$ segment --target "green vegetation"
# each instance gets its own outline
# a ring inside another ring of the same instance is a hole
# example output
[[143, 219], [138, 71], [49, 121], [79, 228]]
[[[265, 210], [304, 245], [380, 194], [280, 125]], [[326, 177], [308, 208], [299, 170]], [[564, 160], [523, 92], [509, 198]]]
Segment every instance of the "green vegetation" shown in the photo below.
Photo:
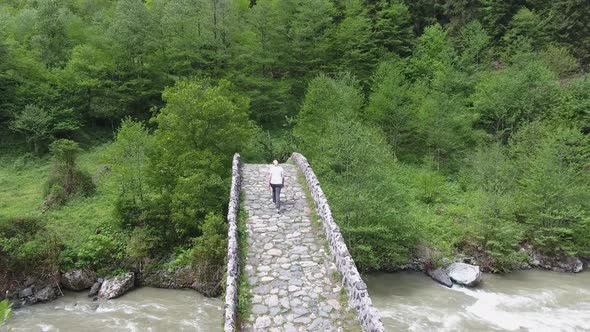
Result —
[[240, 272], [238, 282], [238, 321], [247, 321], [251, 312], [252, 302], [252, 295], [251, 286], [249, 282], [247, 273], [244, 273], [248, 254], [247, 230], [246, 228], [247, 212], [244, 208], [244, 195], [241, 193], [240, 202], [240, 211], [238, 215], [238, 230], [239, 264]]
[[10, 318], [12, 314], [12, 311], [11, 306], [12, 306], [7, 299], [0, 301], [0, 327], [4, 326], [6, 323]]
[[584, 25], [590, 11], [588, 1], [506, 1], [302, 0], [213, 0], [23, 1], [7, 0], [0, 7], [0, 269], [7, 272], [0, 281], [0, 291], [12, 281], [34, 273], [48, 277], [58, 271], [78, 267], [92, 268], [105, 275], [121, 269], [142, 269], [157, 262], [169, 268], [190, 265], [204, 284], [219, 287], [224, 264], [225, 228], [222, 216], [226, 214], [232, 154], [239, 151], [246, 162], [284, 161], [294, 149], [306, 155], [320, 179], [351, 252], [360, 270], [395, 270], [418, 256], [435, 265], [453, 254], [472, 255], [485, 269], [508, 272], [524, 259], [523, 246], [551, 256], [590, 256], [590, 75], [590, 35]]

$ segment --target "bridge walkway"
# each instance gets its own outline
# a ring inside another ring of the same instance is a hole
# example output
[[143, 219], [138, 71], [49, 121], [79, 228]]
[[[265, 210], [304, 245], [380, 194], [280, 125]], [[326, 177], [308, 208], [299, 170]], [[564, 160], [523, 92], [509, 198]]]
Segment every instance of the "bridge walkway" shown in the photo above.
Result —
[[252, 308], [248, 320], [242, 323], [242, 331], [339, 331], [360, 330], [352, 326], [358, 326], [353, 313], [349, 313], [345, 307], [347, 303], [335, 265], [332, 261], [321, 226], [312, 220], [313, 209], [308, 205], [305, 192], [306, 188], [298, 180], [298, 172], [296, 166], [289, 164], [283, 164], [286, 180], [285, 187], [281, 193], [281, 209], [280, 214], [275, 208], [268, 185], [268, 165], [244, 164], [242, 170], [242, 191], [245, 195], [244, 207], [247, 214], [246, 227], [248, 250], [245, 268], [241, 273], [246, 273], [252, 291]]

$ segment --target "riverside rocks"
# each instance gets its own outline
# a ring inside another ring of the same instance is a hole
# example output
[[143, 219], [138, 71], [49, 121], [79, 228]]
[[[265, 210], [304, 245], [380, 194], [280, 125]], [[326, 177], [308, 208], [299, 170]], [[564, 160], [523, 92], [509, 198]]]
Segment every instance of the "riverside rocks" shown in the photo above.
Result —
[[61, 277], [61, 283], [63, 287], [70, 290], [79, 291], [87, 289], [93, 286], [95, 282], [96, 278], [96, 274], [94, 271], [78, 269], [66, 272]]
[[451, 280], [458, 284], [463, 285], [469, 287], [473, 287], [477, 285], [481, 280], [482, 274], [480, 270], [479, 266], [476, 266], [464, 263], [453, 263], [446, 268], [446, 271], [449, 276]]
[[100, 290], [103, 280], [101, 277], [98, 281], [93, 284], [89, 292], [88, 297], [93, 297], [97, 295]]
[[427, 271], [427, 274], [434, 280], [443, 285], [448, 287], [452, 287], [453, 283], [451, 279], [445, 270], [441, 268], [439, 268], [435, 270], [431, 270]]
[[102, 284], [99, 292], [98, 297], [102, 299], [110, 299], [118, 297], [122, 295], [129, 290], [134, 286], [134, 282], [135, 276], [133, 272], [129, 272], [129, 273], [104, 280]]
[[38, 288], [32, 285], [23, 289], [18, 292], [18, 302], [16, 302], [16, 308], [22, 306], [51, 301], [58, 297], [58, 291], [57, 287], [52, 285], [48, 285]]

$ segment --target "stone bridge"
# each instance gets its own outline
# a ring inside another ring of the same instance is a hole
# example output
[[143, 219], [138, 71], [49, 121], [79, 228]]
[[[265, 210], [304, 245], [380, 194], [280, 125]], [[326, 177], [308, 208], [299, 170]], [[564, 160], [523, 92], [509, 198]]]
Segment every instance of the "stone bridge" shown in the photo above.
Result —
[[[228, 215], [228, 240], [227, 273], [224, 314], [224, 331], [385, 331], [377, 310], [372, 305], [367, 289], [345, 244], [339, 229], [333, 219], [327, 200], [313, 171], [306, 158], [295, 152], [286, 164], [281, 165], [285, 171], [285, 187], [281, 193], [281, 211], [275, 210], [267, 183], [269, 165], [247, 164], [242, 165], [239, 154], [234, 155], [232, 170], [232, 183]], [[250, 297], [249, 317], [238, 317], [238, 297]], [[238, 233], [238, 218], [244, 223], [247, 248], [239, 248]], [[237, 288], [241, 273], [248, 285]], [[240, 249], [245, 250], [244, 262], [240, 262]], [[248, 294], [237, 294], [241, 291]]]

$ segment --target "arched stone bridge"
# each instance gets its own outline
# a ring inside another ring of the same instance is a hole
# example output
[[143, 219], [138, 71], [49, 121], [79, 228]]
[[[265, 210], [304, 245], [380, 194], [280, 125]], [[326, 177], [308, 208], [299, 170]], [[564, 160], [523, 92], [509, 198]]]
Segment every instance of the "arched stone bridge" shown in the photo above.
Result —
[[[377, 310], [372, 305], [370, 297], [344, 242], [338, 226], [334, 222], [327, 200], [309, 163], [301, 154], [294, 153], [286, 164], [282, 165], [285, 171], [285, 188], [281, 193], [282, 204], [280, 213], [274, 208], [267, 182], [269, 165], [247, 164], [241, 165], [239, 153], [234, 156], [232, 170], [232, 184], [228, 216], [228, 241], [227, 274], [224, 315], [224, 331], [231, 331], [385, 331]], [[249, 317], [237, 317], [238, 291], [248, 292], [251, 300]], [[238, 216], [241, 212], [244, 216], [247, 248], [239, 248], [238, 233]], [[241, 273], [248, 281], [249, 287], [238, 290], [238, 281]], [[245, 249], [247, 253], [240, 271], [240, 249]], [[242, 209], [240, 212], [240, 197], [242, 193]]]

